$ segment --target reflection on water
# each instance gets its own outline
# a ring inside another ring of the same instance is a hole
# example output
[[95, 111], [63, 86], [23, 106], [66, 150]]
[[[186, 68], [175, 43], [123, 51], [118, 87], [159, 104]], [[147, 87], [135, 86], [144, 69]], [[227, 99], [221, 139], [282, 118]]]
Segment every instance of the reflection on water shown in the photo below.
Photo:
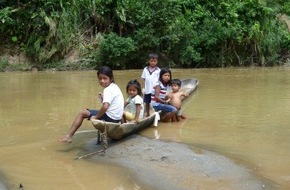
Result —
[[[56, 140], [67, 132], [75, 116], [81, 108], [99, 108], [98, 92], [102, 90], [97, 81], [96, 72], [49, 72], [27, 73], [0, 73], [0, 155], [0, 174], [0, 180], [8, 181], [13, 188], [18, 188], [20, 183], [28, 189], [85, 189], [122, 189], [146, 189], [133, 181], [129, 170], [105, 163], [96, 164], [83, 160], [72, 160], [79, 154], [87, 151], [84, 145], [91, 139], [96, 136], [95, 132], [86, 132], [77, 134], [70, 145], [60, 143]], [[142, 135], [158, 139], [180, 142], [215, 151], [230, 157], [246, 167], [251, 171], [278, 184], [278, 188], [285, 189], [290, 188], [290, 174], [288, 160], [290, 156], [290, 116], [290, 68], [249, 68], [245, 69], [206, 69], [172, 70], [173, 78], [197, 78], [201, 82], [197, 91], [184, 102], [183, 107], [184, 112], [188, 119], [177, 123], [159, 124], [157, 129], [151, 128], [141, 131]], [[141, 70], [128, 71], [114, 71], [115, 79], [125, 95], [125, 87], [128, 80], [135, 78], [140, 79]], [[85, 121], [80, 130], [85, 131], [92, 130], [91, 124]]]

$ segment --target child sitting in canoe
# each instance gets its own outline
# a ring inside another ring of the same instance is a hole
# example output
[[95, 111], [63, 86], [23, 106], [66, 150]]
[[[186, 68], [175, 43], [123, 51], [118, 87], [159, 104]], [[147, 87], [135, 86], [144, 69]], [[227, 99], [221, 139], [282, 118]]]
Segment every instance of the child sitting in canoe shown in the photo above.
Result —
[[124, 108], [124, 99], [121, 91], [117, 84], [115, 84], [114, 79], [113, 73], [112, 69], [106, 66], [104, 66], [99, 69], [97, 73], [98, 79], [99, 84], [103, 87], [103, 95], [101, 95], [102, 102], [102, 106], [99, 110], [91, 109], [84, 109], [79, 112], [71, 126], [71, 127], [66, 135], [58, 140], [62, 142], [71, 143], [74, 133], [79, 129], [82, 124], [83, 120], [87, 118], [88, 120], [93, 119], [103, 120], [109, 122], [119, 123], [121, 121]]
[[161, 110], [161, 111], [165, 112], [165, 114], [161, 121], [163, 122], [167, 122], [171, 121], [175, 122], [176, 120], [176, 115], [177, 109], [173, 106], [168, 104], [165, 99], [167, 91], [171, 85], [171, 73], [170, 69], [166, 68], [162, 68], [160, 72], [159, 79], [159, 81], [154, 84], [153, 89], [151, 93], [151, 104], [154, 109], [156, 112]]
[[135, 123], [136, 123], [141, 121], [143, 117], [144, 108], [142, 94], [141, 84], [135, 79], [130, 81], [129, 81], [126, 88], [126, 91], [128, 95], [128, 97], [125, 102], [124, 109], [125, 110], [123, 114], [122, 123], [126, 123], [124, 122], [129, 121]]
[[166, 95], [166, 102], [173, 106], [178, 110], [176, 116], [177, 121], [181, 120], [179, 119], [186, 119], [186, 117], [182, 114], [181, 110], [182, 100], [184, 97], [188, 97], [188, 95], [181, 91], [180, 92], [181, 84], [182, 83], [180, 79], [172, 79], [171, 82], [171, 89], [172, 91]]

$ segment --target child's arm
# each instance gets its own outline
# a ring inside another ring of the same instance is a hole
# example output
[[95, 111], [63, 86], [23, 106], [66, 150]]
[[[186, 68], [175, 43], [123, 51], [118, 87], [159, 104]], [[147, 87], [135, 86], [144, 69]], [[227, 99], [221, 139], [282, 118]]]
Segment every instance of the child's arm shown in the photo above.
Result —
[[146, 78], [145, 69], [143, 69], [143, 71], [141, 75], [141, 87], [143, 95], [145, 95], [145, 82]]
[[160, 86], [156, 86], [155, 89], [155, 98], [156, 98], [158, 102], [165, 104], [166, 104], [166, 100], [161, 99], [159, 95], [160, 93]]
[[171, 93], [168, 93], [165, 98], [167, 104], [168, 103], [171, 101], [172, 95]]
[[130, 102], [131, 98], [128, 96], [126, 100], [125, 98], [124, 104], [124, 108], [126, 108], [126, 107]]
[[139, 122], [138, 121], [141, 109], [141, 104], [135, 104], [136, 106], [136, 110], [135, 117], [133, 121], [135, 123]]
[[145, 79], [143, 78], [142, 77], [141, 84], [142, 89], [146, 88], [145, 87]]
[[101, 103], [103, 102], [103, 94], [100, 92], [99, 91], [98, 97]]
[[124, 104], [124, 108], [130, 103], [126, 102]]
[[190, 96], [186, 93], [182, 92], [182, 96], [186, 97]]
[[96, 116], [92, 116], [91, 119], [98, 119], [103, 116], [109, 107], [111, 105], [107, 102], [104, 102], [102, 106]]

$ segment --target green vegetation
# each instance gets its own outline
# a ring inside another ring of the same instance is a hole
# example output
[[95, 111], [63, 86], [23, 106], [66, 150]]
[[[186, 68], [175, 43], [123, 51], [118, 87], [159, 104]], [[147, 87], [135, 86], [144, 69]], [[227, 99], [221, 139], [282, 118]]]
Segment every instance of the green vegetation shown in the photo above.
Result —
[[[34, 67], [45, 69], [69, 70], [78, 69], [95, 69], [102, 65], [108, 65], [115, 69], [122, 69], [143, 68], [146, 63], [148, 53], [157, 52], [160, 57], [160, 66], [191, 68], [200, 67], [254, 66], [276, 66], [289, 60], [290, 36], [287, 26], [281, 19], [281, 15], [290, 15], [290, 2], [282, 0], [225, 0], [215, 1], [193, 0], [149, 0], [145, 1], [139, 0], [23, 0], [19, 1], [0, 0], [0, 53], [18, 54], [23, 52], [31, 63], [28, 69]], [[0, 71], [6, 70], [10, 67], [6, 59], [0, 59]]]
[[31, 66], [28, 62], [21, 62], [9, 64], [8, 60], [5, 56], [1, 56], [3, 57], [0, 57], [0, 72], [9, 71], [27, 71], [31, 70], [32, 67]]

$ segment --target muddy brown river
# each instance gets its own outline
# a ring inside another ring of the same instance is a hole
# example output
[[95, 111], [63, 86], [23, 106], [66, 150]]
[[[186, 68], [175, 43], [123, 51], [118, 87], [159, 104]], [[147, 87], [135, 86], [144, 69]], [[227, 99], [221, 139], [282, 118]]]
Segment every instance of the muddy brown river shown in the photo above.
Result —
[[[179, 189], [290, 189], [290, 171], [289, 167], [290, 149], [290, 67], [276, 67], [274, 68], [241, 68], [219, 69], [172, 69], [173, 78], [196, 78], [200, 82], [198, 88], [183, 104], [183, 110], [188, 119], [175, 123], [159, 123], [158, 127], [150, 127], [140, 133], [120, 142], [113, 142], [105, 155], [95, 155], [79, 160], [73, 159], [100, 148], [95, 143], [96, 132], [89, 121], [84, 121], [83, 125], [75, 136], [71, 145], [58, 142], [59, 137], [66, 133], [76, 115], [81, 108], [99, 108], [98, 92], [102, 90], [98, 83], [96, 71], [74, 72], [22, 72], [0, 73], [0, 182], [0, 189], [19, 189], [19, 184], [23, 185], [24, 189], [35, 190], [44, 189], [81, 190], [101, 189], [110, 190]], [[114, 71], [115, 79], [126, 97], [125, 88], [128, 81], [135, 78], [140, 80], [142, 70]]]

